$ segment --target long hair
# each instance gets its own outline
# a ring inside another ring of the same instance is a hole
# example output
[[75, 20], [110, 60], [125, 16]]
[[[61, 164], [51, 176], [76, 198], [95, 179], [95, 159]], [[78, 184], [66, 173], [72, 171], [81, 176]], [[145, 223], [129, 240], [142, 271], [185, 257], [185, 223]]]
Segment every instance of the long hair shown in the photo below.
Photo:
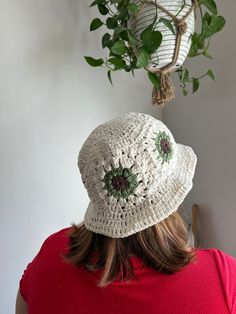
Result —
[[[113, 238], [87, 230], [83, 222], [78, 225], [72, 223], [72, 228], [69, 237], [69, 246], [68, 250], [63, 256], [65, 260], [77, 267], [83, 266], [87, 270], [92, 272], [102, 268], [103, 272], [97, 284], [98, 287], [105, 287], [110, 283], [119, 278], [122, 273], [122, 281], [131, 279], [135, 276], [132, 264], [129, 259], [132, 254], [142, 259], [144, 265], [152, 268], [161, 273], [170, 275], [180, 270], [196, 259], [196, 248], [188, 246], [189, 242], [187, 227], [185, 222], [179, 213], [175, 211], [164, 220], [154, 225], [132, 235], [122, 238]], [[94, 256], [96, 256], [96, 260], [93, 260]]]

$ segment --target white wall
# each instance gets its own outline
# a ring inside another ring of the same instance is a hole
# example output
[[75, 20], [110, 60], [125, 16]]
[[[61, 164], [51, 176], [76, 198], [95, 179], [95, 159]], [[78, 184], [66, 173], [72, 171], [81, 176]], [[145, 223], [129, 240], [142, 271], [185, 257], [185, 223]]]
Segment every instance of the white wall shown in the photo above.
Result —
[[84, 62], [83, 55], [101, 56], [100, 29], [92, 34], [87, 30], [96, 10], [89, 9], [87, 1], [69, 0], [1, 0], [0, 19], [0, 121], [1, 153], [0, 157], [1, 171], [0, 191], [1, 231], [0, 239], [1, 251], [0, 269], [1, 273], [0, 288], [1, 294], [0, 313], [9, 314], [14, 313], [15, 300], [19, 280], [27, 264], [34, 256], [47, 236], [61, 228], [69, 226], [72, 221], [79, 222], [83, 219], [88, 199], [77, 169], [77, 155], [82, 143], [95, 126], [120, 114], [130, 111], [146, 112], [161, 117], [160, 112], [150, 104], [151, 87], [144, 72], [137, 72], [135, 80], [131, 74], [116, 73], [113, 77], [114, 87], [111, 86], [103, 69], [93, 69]]
[[[130, 74], [116, 73], [113, 77], [114, 87], [111, 87], [104, 70], [90, 68], [83, 60], [83, 55], [102, 56], [100, 41], [101, 29], [93, 33], [88, 32], [90, 22], [95, 15], [96, 10], [89, 9], [86, 1], [70, 0], [21, 0], [0, 0], [0, 120], [1, 156], [0, 208], [1, 220], [0, 238], [1, 260], [0, 289], [1, 293], [0, 313], [9, 314], [14, 312], [15, 299], [19, 280], [26, 265], [34, 257], [43, 241], [49, 234], [69, 225], [72, 221], [78, 222], [82, 220], [88, 200], [76, 166], [78, 152], [84, 140], [96, 125], [125, 112], [138, 111], [150, 113], [161, 119], [161, 112], [150, 105], [151, 87], [144, 72], [136, 72], [136, 79]], [[176, 100], [166, 106], [164, 110], [164, 121], [172, 131], [177, 142], [192, 146], [199, 158], [193, 188], [186, 200], [186, 206], [191, 206], [194, 201], [200, 205], [200, 239], [204, 247], [218, 247], [236, 256], [235, 229], [236, 214], [235, 205], [235, 181], [236, 173], [234, 161], [236, 153], [235, 142], [236, 127], [235, 86], [234, 74], [236, 69], [234, 58], [236, 54], [235, 39], [231, 40], [236, 28], [234, 14], [236, 7], [234, 0], [228, 0], [226, 5], [220, 4], [221, 12], [227, 17], [227, 25], [223, 33], [219, 35], [212, 42], [214, 59], [211, 63], [217, 78], [215, 84], [206, 78], [201, 83], [201, 91], [196, 94], [184, 97], [178, 92]], [[202, 70], [197, 60], [193, 67], [197, 72]], [[208, 68], [209, 61], [205, 60]]]
[[211, 53], [214, 57], [214, 61], [202, 58], [195, 60], [193, 66], [186, 62], [196, 75], [200, 74], [209, 68], [214, 69], [216, 79], [215, 83], [205, 77], [201, 82], [201, 90], [195, 94], [185, 97], [178, 93], [176, 100], [166, 106], [163, 110], [163, 120], [172, 130], [175, 135], [176, 140], [192, 146], [198, 157], [198, 161], [193, 188], [185, 205], [190, 207], [195, 202], [200, 205], [199, 222], [199, 236], [202, 247], [216, 247], [236, 256], [236, 230], [235, 226], [236, 220], [236, 165], [235, 161], [236, 151], [236, 82], [235, 78], [236, 68], [235, 58], [236, 54], [236, 42], [235, 38], [236, 22], [235, 18], [236, 4], [234, 0], [223, 2], [218, 1], [220, 13], [225, 17], [227, 21], [225, 29], [213, 39]]

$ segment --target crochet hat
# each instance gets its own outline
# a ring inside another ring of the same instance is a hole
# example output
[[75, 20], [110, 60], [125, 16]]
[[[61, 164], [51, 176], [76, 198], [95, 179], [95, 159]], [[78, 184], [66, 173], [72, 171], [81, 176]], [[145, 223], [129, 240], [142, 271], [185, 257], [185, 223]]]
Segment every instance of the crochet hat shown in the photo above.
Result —
[[84, 217], [84, 224], [86, 228], [94, 232], [114, 238], [126, 237], [149, 227], [163, 220], [176, 210], [192, 188], [192, 182], [197, 161], [197, 157], [191, 147], [176, 143], [172, 134], [163, 122], [147, 114], [131, 112], [100, 125], [93, 130], [81, 148], [78, 159], [78, 164], [83, 182], [87, 190], [90, 201]]

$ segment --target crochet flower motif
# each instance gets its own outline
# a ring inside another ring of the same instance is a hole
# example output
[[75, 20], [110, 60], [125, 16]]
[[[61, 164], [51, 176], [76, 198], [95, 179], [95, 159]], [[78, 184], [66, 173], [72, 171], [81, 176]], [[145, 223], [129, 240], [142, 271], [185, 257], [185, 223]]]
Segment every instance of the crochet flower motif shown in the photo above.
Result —
[[155, 140], [155, 144], [160, 156], [162, 159], [162, 163], [163, 163], [170, 160], [171, 159], [173, 155], [173, 151], [172, 144], [170, 140], [170, 138], [166, 133], [165, 131], [160, 131], [154, 139]]
[[112, 166], [112, 170], [106, 172], [105, 176], [102, 180], [105, 184], [104, 189], [106, 189], [108, 193], [109, 196], [113, 196], [118, 199], [121, 198], [126, 198], [132, 194], [134, 194], [135, 189], [138, 185], [137, 176], [133, 173], [132, 172], [131, 168], [123, 168], [121, 165], [117, 168], [113, 168]]

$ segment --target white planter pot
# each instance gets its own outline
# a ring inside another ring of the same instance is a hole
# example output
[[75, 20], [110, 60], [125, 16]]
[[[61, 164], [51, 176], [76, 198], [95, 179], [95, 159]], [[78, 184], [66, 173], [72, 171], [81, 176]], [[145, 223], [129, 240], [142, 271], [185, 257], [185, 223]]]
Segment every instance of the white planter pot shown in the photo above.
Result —
[[[172, 62], [176, 43], [176, 35], [172, 33], [170, 29], [162, 23], [158, 23], [155, 29], [161, 32], [163, 36], [161, 46], [151, 56], [151, 61], [147, 68], [152, 71], [161, 69]], [[154, 21], [156, 13], [156, 9], [154, 5], [147, 2], [135, 20], [131, 18], [127, 26], [134, 30], [134, 33], [139, 42], [138, 49], [141, 45], [140, 38], [142, 31], [150, 25]], [[172, 71], [178, 68], [182, 65], [186, 58], [188, 54], [191, 44], [191, 36], [194, 32], [195, 22], [194, 13], [194, 9], [186, 20], [187, 28], [186, 32], [182, 34], [181, 39], [179, 52], [177, 60], [171, 69]], [[177, 18], [180, 19], [187, 14], [192, 4], [192, 0], [185, 0], [185, 5], [181, 11], [181, 8], [184, 4], [184, 0], [157, 0], [157, 3], [164, 8], [174, 15], [178, 13]], [[170, 16], [166, 13], [161, 10], [162, 9], [157, 8], [157, 20], [162, 17], [171, 20]], [[136, 3], [139, 9], [141, 8], [142, 2], [141, 0], [133, 0], [132, 2]], [[175, 24], [172, 22], [173, 27], [176, 30]]]

